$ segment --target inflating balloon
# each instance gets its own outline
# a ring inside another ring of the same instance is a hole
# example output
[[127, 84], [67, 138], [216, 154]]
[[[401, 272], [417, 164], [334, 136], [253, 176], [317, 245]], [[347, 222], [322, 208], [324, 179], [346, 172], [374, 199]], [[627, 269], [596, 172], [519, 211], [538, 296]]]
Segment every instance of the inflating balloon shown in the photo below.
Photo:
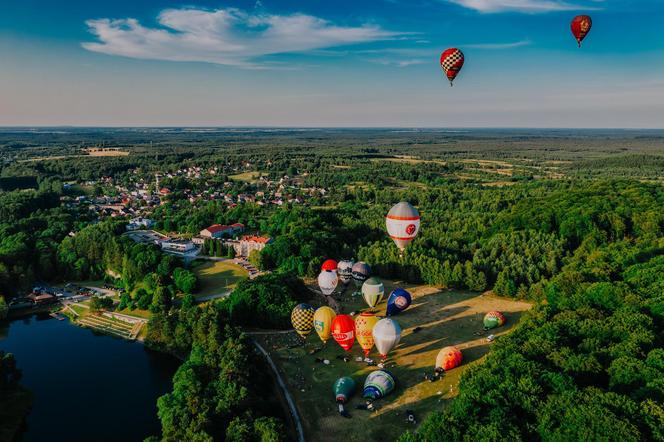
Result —
[[386, 217], [386, 225], [388, 234], [402, 253], [405, 248], [418, 235], [420, 224], [420, 216], [418, 211], [409, 202], [400, 202], [391, 208]]
[[384, 286], [382, 282], [376, 277], [371, 277], [364, 282], [361, 289], [363, 298], [367, 304], [370, 308], [374, 308], [383, 298], [384, 294]]
[[440, 350], [436, 358], [435, 367], [437, 368], [441, 368], [447, 371], [452, 369], [460, 365], [463, 359], [461, 351], [451, 345]]
[[440, 59], [440, 64], [442, 68], [444, 73], [447, 77], [450, 83], [450, 86], [453, 86], [453, 82], [463, 66], [465, 58], [463, 52], [456, 48], [449, 48], [442, 53]]
[[355, 263], [351, 260], [343, 260], [338, 263], [337, 269], [337, 273], [339, 278], [344, 285], [348, 284], [352, 278], [352, 268]]
[[327, 306], [322, 306], [315, 311], [313, 318], [313, 325], [319, 337], [324, 344], [326, 343], [331, 335], [331, 331], [332, 323], [336, 315], [335, 311], [331, 308]]
[[364, 353], [365, 357], [368, 357], [368, 355], [374, 345], [373, 330], [375, 324], [379, 321], [378, 317], [371, 313], [365, 312], [355, 317], [355, 331], [357, 340]]
[[394, 390], [396, 382], [395, 379], [391, 373], [385, 370], [378, 370], [369, 374], [365, 380], [363, 392], [363, 398], [375, 400], [382, 398]]
[[402, 288], [397, 288], [391, 292], [388, 298], [387, 303], [387, 308], [386, 312], [387, 316], [393, 316], [398, 314], [405, 310], [410, 306], [412, 302], [412, 298], [409, 292]]
[[487, 313], [484, 317], [483, 322], [485, 329], [492, 329], [504, 325], [506, 320], [504, 316], [501, 312], [497, 311], [492, 311]]
[[370, 277], [371, 270], [368, 264], [361, 261], [356, 263], [352, 267], [352, 277], [356, 286], [361, 287], [364, 282]]
[[377, 322], [373, 329], [374, 344], [382, 358], [385, 359], [390, 351], [399, 343], [401, 336], [401, 327], [396, 321], [390, 318], [384, 318]]
[[333, 389], [337, 403], [341, 403], [342, 404], [346, 403], [353, 394], [356, 388], [356, 384], [354, 380], [350, 377], [341, 377], [335, 381], [333, 385]]
[[592, 26], [592, 20], [590, 16], [584, 15], [579, 15], [574, 18], [571, 23], [571, 30], [573, 34], [577, 41], [579, 47], [581, 47], [581, 43], [590, 31]]
[[321, 270], [326, 271], [336, 272], [337, 270], [337, 265], [338, 265], [336, 261], [332, 259], [328, 259], [322, 263]]
[[322, 271], [318, 277], [318, 283], [321, 291], [325, 296], [329, 295], [333, 293], [338, 284], [338, 278], [336, 272], [328, 271]]
[[349, 351], [352, 347], [355, 340], [354, 322], [351, 316], [343, 314], [336, 316], [332, 322], [332, 335], [334, 339], [345, 351]]
[[313, 323], [314, 311], [313, 307], [305, 303], [301, 303], [292, 309], [291, 317], [291, 321], [294, 329], [302, 338], [306, 338], [313, 329]]

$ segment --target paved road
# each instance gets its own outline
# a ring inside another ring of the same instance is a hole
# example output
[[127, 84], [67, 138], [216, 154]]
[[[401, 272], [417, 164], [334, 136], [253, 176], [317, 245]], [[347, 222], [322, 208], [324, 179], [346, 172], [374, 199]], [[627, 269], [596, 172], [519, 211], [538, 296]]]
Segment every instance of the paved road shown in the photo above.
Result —
[[[274, 362], [266, 351], [253, 337], [252, 340], [257, 349], [263, 354], [274, 373], [280, 388], [288, 404], [291, 415], [295, 423], [298, 440], [298, 442], [303, 442], [305, 441], [302, 423], [294, 401], [290, 393], [287, 388], [285, 383]], [[251, 333], [245, 333], [249, 335]]]

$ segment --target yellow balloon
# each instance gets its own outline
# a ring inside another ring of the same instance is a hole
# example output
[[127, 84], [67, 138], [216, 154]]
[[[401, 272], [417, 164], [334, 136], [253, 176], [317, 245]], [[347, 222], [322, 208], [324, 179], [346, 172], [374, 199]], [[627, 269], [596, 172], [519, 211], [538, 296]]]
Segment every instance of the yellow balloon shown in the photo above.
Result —
[[323, 343], [327, 342], [331, 335], [331, 325], [336, 315], [335, 311], [331, 308], [327, 306], [322, 306], [316, 310], [314, 314], [313, 321], [314, 327], [316, 331]]
[[367, 357], [374, 344], [374, 338], [372, 332], [375, 325], [380, 319], [372, 313], [364, 312], [356, 317], [355, 322], [355, 326], [356, 338], [366, 357]]

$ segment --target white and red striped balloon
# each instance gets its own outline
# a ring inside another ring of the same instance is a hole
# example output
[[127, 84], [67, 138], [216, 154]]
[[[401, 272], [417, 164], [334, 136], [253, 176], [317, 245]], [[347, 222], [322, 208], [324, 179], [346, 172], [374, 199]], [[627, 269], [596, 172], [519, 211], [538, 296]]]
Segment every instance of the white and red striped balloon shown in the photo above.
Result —
[[418, 211], [409, 202], [400, 202], [391, 208], [386, 217], [386, 225], [388, 234], [402, 252], [409, 243], [417, 236], [420, 226], [420, 216]]

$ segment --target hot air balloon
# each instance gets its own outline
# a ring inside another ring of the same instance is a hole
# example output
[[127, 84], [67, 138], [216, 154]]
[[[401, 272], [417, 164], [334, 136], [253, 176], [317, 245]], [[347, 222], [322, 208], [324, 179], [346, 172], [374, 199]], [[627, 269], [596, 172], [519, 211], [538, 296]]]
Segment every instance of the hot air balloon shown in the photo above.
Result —
[[337, 403], [341, 403], [342, 404], [346, 403], [353, 394], [356, 388], [356, 384], [354, 380], [350, 377], [342, 377], [336, 380], [333, 385], [333, 389]]
[[462, 359], [463, 359], [461, 351], [451, 345], [440, 350], [436, 358], [435, 367], [437, 368], [441, 368], [447, 371], [461, 365]]
[[362, 286], [362, 295], [365, 301], [369, 306], [370, 308], [374, 308], [382, 299], [384, 295], [384, 286], [382, 282], [376, 277], [371, 277], [364, 282]]
[[361, 261], [356, 263], [352, 267], [352, 277], [356, 286], [361, 287], [364, 282], [370, 277], [371, 270], [368, 264]]
[[308, 304], [302, 303], [293, 308], [291, 315], [291, 321], [294, 329], [304, 340], [313, 329], [313, 324], [314, 308]]
[[374, 343], [379, 353], [383, 359], [386, 359], [388, 353], [399, 343], [401, 336], [401, 327], [396, 321], [390, 318], [384, 318], [377, 322], [373, 329]]
[[590, 31], [592, 26], [592, 20], [590, 16], [584, 15], [581, 15], [574, 17], [571, 23], [571, 30], [578, 43], [578, 46], [581, 47], [581, 43]]
[[354, 262], [351, 260], [343, 260], [338, 263], [337, 269], [337, 273], [339, 278], [344, 285], [348, 284], [352, 278], [352, 269]]
[[337, 270], [337, 265], [338, 265], [336, 261], [332, 259], [328, 259], [322, 263], [321, 269], [324, 271], [336, 272]]
[[492, 311], [487, 313], [484, 317], [483, 322], [485, 329], [492, 329], [501, 326], [505, 323], [506, 319], [502, 313], [498, 311]]
[[441, 68], [442, 68], [444, 73], [447, 77], [450, 82], [450, 86], [453, 86], [453, 82], [463, 66], [464, 62], [464, 55], [461, 50], [454, 48], [447, 49], [441, 54], [440, 61]]
[[375, 325], [379, 320], [378, 317], [371, 313], [365, 312], [355, 317], [355, 331], [357, 340], [364, 353], [365, 357], [368, 357], [370, 350], [374, 346], [373, 329]]
[[417, 210], [408, 202], [400, 202], [392, 207], [386, 217], [386, 223], [388, 235], [390, 236], [396, 245], [402, 252], [409, 243], [417, 236], [420, 225], [420, 216]]
[[331, 308], [327, 306], [322, 306], [315, 311], [313, 318], [313, 325], [322, 342], [325, 344], [329, 338], [331, 334], [332, 323], [336, 315], [335, 311]]
[[336, 316], [332, 322], [332, 335], [334, 339], [345, 351], [349, 351], [352, 347], [355, 340], [354, 322], [351, 316], [343, 314]]
[[392, 316], [396, 315], [405, 310], [411, 305], [412, 298], [409, 292], [402, 288], [397, 288], [391, 292], [388, 298], [387, 303], [387, 308], [386, 312], [387, 316]]
[[325, 296], [332, 294], [337, 286], [338, 282], [338, 278], [336, 272], [326, 271], [322, 271], [318, 277], [318, 283], [321, 291]]
[[369, 374], [365, 380], [363, 392], [363, 398], [368, 398], [374, 400], [384, 397], [392, 391], [394, 390], [396, 382], [395, 379], [391, 373], [385, 370], [377, 370]]

